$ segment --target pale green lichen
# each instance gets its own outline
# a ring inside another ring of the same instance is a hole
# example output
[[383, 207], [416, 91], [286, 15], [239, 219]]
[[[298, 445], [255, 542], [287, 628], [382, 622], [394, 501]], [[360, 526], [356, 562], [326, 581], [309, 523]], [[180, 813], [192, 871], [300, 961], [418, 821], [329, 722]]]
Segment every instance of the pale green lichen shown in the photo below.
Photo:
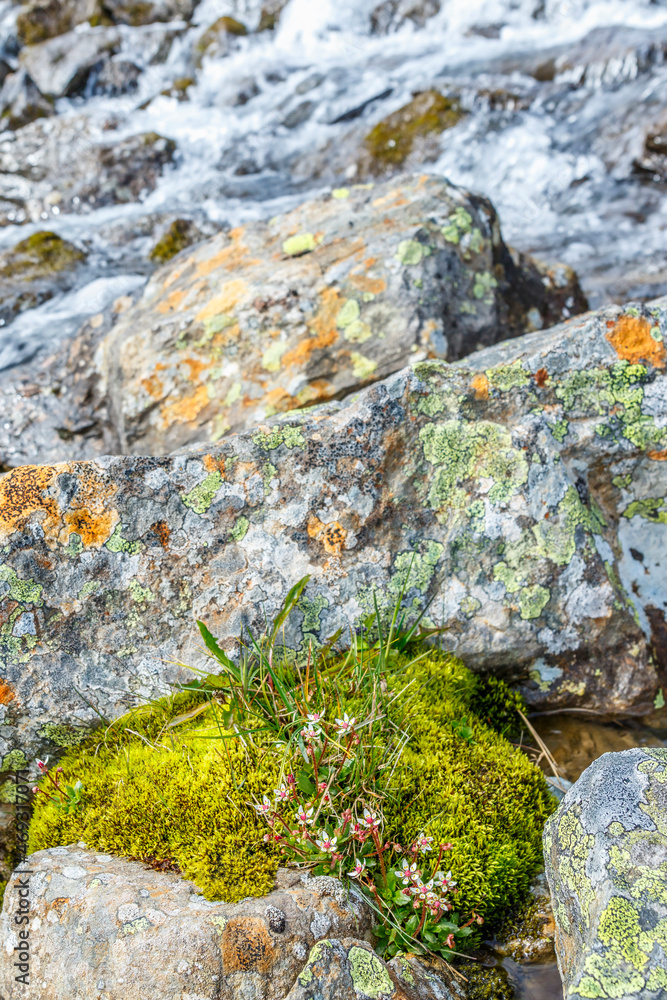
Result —
[[23, 752], [19, 749], [13, 749], [4, 756], [0, 767], [0, 772], [10, 771], [15, 772], [25, 769], [28, 765], [28, 761]]
[[265, 451], [271, 451], [283, 445], [288, 448], [292, 448], [297, 447], [301, 448], [305, 447], [306, 442], [303, 434], [303, 427], [299, 425], [286, 425], [282, 427], [275, 427], [269, 432], [261, 432], [254, 435], [252, 440], [256, 446]]
[[300, 256], [316, 249], [317, 245], [316, 239], [314, 235], [306, 232], [298, 234], [288, 238], [283, 242], [282, 247], [284, 253], [290, 256]]
[[9, 585], [8, 597], [23, 604], [31, 604], [38, 607], [43, 606], [42, 593], [42, 585], [32, 580], [23, 580], [18, 577], [16, 571], [6, 564], [0, 564], [0, 581], [4, 582]]
[[348, 952], [348, 959], [353, 986], [357, 994], [376, 1000], [376, 998], [393, 996], [394, 986], [386, 968], [378, 956], [373, 952], [354, 945]]
[[498, 285], [496, 278], [489, 272], [476, 273], [475, 275], [472, 293], [475, 299], [488, 299], [492, 298], [494, 289], [496, 289]]
[[528, 479], [528, 465], [524, 453], [513, 446], [510, 431], [501, 425], [482, 420], [469, 424], [456, 419], [444, 422], [428, 424], [420, 433], [425, 459], [435, 467], [428, 495], [430, 505], [437, 509], [446, 508], [463, 509], [467, 506], [469, 490], [465, 486], [466, 481], [490, 478], [494, 484], [487, 494], [490, 503], [499, 503], [518, 493]]
[[397, 259], [405, 266], [413, 266], [419, 264], [423, 258], [430, 255], [431, 251], [429, 247], [416, 240], [409, 239], [401, 241], [398, 246], [396, 254]]
[[220, 472], [216, 470], [208, 475], [204, 481], [200, 483], [183, 496], [183, 503], [197, 514], [203, 514], [209, 509], [217, 492], [222, 484], [222, 476]]
[[520, 360], [507, 365], [502, 365], [486, 370], [485, 374], [490, 385], [501, 392], [505, 392], [515, 388], [519, 388], [528, 385], [531, 381]]
[[306, 964], [304, 968], [297, 978], [300, 985], [305, 987], [312, 983], [315, 976], [313, 970], [313, 966], [323, 958], [325, 954], [325, 949], [332, 949], [331, 941], [323, 940], [318, 942], [312, 947]]
[[351, 352], [350, 359], [352, 363], [354, 377], [364, 382], [371, 377], [377, 368], [377, 362], [372, 360], [358, 352]]
[[142, 604], [149, 603], [155, 600], [155, 596], [152, 592], [149, 587], [143, 587], [137, 580], [133, 579], [129, 581], [128, 587], [133, 601]]
[[[470, 232], [473, 221], [472, 216], [460, 205], [449, 218], [447, 223], [441, 230], [446, 241], [454, 244], [458, 244], [462, 235]], [[479, 234], [479, 229], [474, 231]]]
[[[273, 372], [279, 371], [281, 358], [287, 349], [288, 344], [278, 341], [274, 341], [264, 352], [262, 358], [262, 366], [266, 371]], [[241, 383], [233, 383], [239, 386], [239, 396], [240, 394]], [[232, 398], [231, 402], [236, 401]]]
[[667, 498], [645, 498], [631, 502], [621, 515], [625, 518], [630, 519], [636, 516], [640, 517], [653, 523], [667, 523]]
[[78, 729], [74, 729], [65, 725], [56, 723], [46, 723], [38, 730], [38, 735], [49, 740], [57, 746], [63, 748], [72, 748], [77, 746], [89, 735], [89, 729], [85, 727]]
[[539, 585], [533, 585], [523, 588], [519, 593], [519, 605], [521, 618], [525, 620], [530, 620], [539, 617], [544, 609], [550, 598], [550, 590]]
[[119, 522], [105, 546], [110, 551], [116, 553], [126, 553], [130, 555], [134, 555], [141, 551], [145, 546], [143, 542], [139, 541], [129, 541], [123, 538], [122, 533], [122, 526]]
[[234, 541], [239, 542], [245, 537], [249, 528], [249, 521], [245, 516], [241, 515], [236, 521], [233, 528], [231, 529], [230, 534]]

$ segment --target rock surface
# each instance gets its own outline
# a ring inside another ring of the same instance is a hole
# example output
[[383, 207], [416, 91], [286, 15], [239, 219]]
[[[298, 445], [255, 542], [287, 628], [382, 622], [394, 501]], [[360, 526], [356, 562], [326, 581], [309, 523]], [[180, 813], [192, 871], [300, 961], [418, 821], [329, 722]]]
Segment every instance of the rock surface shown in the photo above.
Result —
[[22, 45], [35, 44], [70, 31], [78, 25], [91, 20], [99, 20], [102, 13], [102, 6], [99, 0], [33, 0], [31, 2], [23, 4], [16, 20], [17, 37]]
[[60, 211], [83, 213], [106, 205], [135, 201], [153, 189], [162, 171], [174, 159], [175, 143], [154, 133], [142, 133], [114, 142], [109, 135], [83, 117], [73, 116], [37, 120], [0, 140], [0, 226], [12, 222], [38, 221], [55, 206]]
[[16, 130], [40, 118], [51, 116], [54, 112], [53, 105], [40, 92], [25, 70], [21, 69], [14, 73], [9, 73], [4, 79], [0, 93], [0, 131]]
[[650, 657], [650, 643], [664, 657], [666, 489], [667, 419], [665, 383], [667, 300], [648, 307], [615, 307], [488, 349], [452, 366], [439, 361], [425, 361], [359, 393], [349, 401], [295, 414], [204, 448], [165, 458], [106, 457], [90, 462], [16, 469], [0, 480], [0, 641], [5, 719], [0, 753], [21, 747], [30, 758], [49, 752], [51, 733], [68, 742], [77, 733], [62, 727], [95, 717], [87, 702], [112, 717], [139, 694], [153, 693], [177, 674], [173, 662], [204, 665], [194, 618], [203, 619], [232, 653], [243, 626], [259, 632], [274, 615], [290, 586], [309, 572], [313, 578], [286, 630], [286, 642], [304, 653], [373, 608], [373, 593], [388, 614], [411, 570], [405, 599], [416, 611], [431, 597], [430, 620], [449, 627], [444, 641], [474, 669], [512, 672], [533, 705], [587, 706], [604, 712], [649, 712], [660, 683]]
[[[0, 995], [14, 997], [13, 949], [20, 944], [13, 918], [19, 907], [20, 879], [30, 879], [30, 988], [20, 990], [27, 1000], [99, 1000], [161, 1000], [165, 997], [196, 997], [226, 1000], [251, 995], [259, 1000], [282, 1000], [292, 988], [315, 942], [328, 937], [353, 938], [355, 948], [365, 949], [371, 926], [368, 908], [330, 877], [309, 878], [285, 869], [278, 871], [278, 884], [284, 885], [267, 896], [232, 904], [206, 901], [193, 884], [174, 874], [152, 870], [144, 865], [70, 845], [32, 854], [22, 867], [32, 872], [28, 877], [15, 872], [6, 892], [0, 923]], [[379, 963], [385, 978], [386, 967], [368, 950], [369, 960]], [[394, 991], [386, 995], [398, 999], [404, 995]]]
[[82, 32], [73, 31], [24, 48], [20, 54], [20, 62], [44, 96], [54, 98], [77, 95], [83, 91], [91, 70], [104, 56], [116, 50], [120, 42], [119, 31], [113, 27], [97, 27]]
[[99, 370], [122, 453], [162, 455], [193, 441], [213, 442], [230, 430], [248, 429], [274, 413], [334, 399], [423, 357], [460, 358], [479, 347], [532, 328], [545, 326], [586, 306], [572, 272], [562, 267], [548, 273], [529, 259], [512, 257], [500, 236], [497, 219], [490, 204], [434, 177], [424, 176], [369, 188], [344, 189], [267, 222], [255, 223], [212, 238], [154, 275], [141, 300], [105, 340], [100, 352]]
[[581, 1000], [592, 998], [622, 998], [626, 1000], [658, 1000], [666, 995], [667, 987], [667, 749], [637, 748], [618, 753], [607, 753], [590, 765], [566, 795], [557, 813], [548, 821], [544, 836], [546, 870], [554, 902], [557, 955], [566, 997]]
[[20, 242], [11, 250], [0, 254], [0, 320], [3, 326], [18, 313], [50, 299], [57, 292], [72, 286], [77, 265], [84, 260], [85, 254], [72, 244], [50, 232], [39, 232]]

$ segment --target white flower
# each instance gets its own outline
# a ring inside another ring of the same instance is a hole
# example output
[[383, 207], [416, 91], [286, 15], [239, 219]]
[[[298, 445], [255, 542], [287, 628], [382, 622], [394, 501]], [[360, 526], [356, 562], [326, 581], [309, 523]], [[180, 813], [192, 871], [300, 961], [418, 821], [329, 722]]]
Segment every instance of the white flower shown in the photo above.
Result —
[[288, 800], [290, 796], [289, 790], [284, 784], [274, 790], [274, 796], [277, 801], [283, 802]]
[[432, 850], [431, 843], [432, 845], [434, 837], [426, 837], [423, 833], [419, 835], [416, 841], [416, 845], [417, 845], [421, 853], [426, 853]]
[[301, 825], [311, 825], [313, 821], [313, 817], [314, 809], [312, 808], [306, 810], [304, 806], [300, 806], [297, 811], [296, 816], [297, 822]]
[[403, 882], [403, 884], [407, 886], [416, 881], [420, 878], [421, 873], [417, 868], [416, 862], [410, 865], [406, 859], [403, 859], [401, 869], [394, 872], [397, 878], [400, 878]]
[[337, 728], [337, 735], [342, 736], [347, 735], [354, 731], [357, 720], [356, 718], [350, 718], [347, 712], [345, 712], [342, 719], [337, 717], [335, 720]]
[[316, 724], [320, 722], [324, 719], [325, 712], [321, 712], [317, 713], [309, 714], [308, 713], [307, 718], [310, 723]]
[[323, 830], [320, 834], [319, 838], [316, 839], [317, 846], [323, 851], [331, 853], [335, 851], [337, 843], [337, 837], [331, 837]]
[[310, 742], [315, 739], [319, 737], [321, 730], [317, 725], [311, 724], [310, 725], [302, 729], [302, 736], [306, 742]]
[[353, 868], [347, 873], [350, 878], [356, 878], [361, 876], [365, 869], [366, 865], [365, 860], [357, 860]]
[[264, 795], [262, 803], [258, 805], [254, 805], [254, 807], [259, 814], [264, 815], [270, 813], [272, 809], [272, 805], [270, 801], [266, 795]]
[[380, 825], [380, 821], [376, 813], [374, 813], [366, 808], [363, 814], [363, 821], [366, 827], [370, 829], [377, 829]]

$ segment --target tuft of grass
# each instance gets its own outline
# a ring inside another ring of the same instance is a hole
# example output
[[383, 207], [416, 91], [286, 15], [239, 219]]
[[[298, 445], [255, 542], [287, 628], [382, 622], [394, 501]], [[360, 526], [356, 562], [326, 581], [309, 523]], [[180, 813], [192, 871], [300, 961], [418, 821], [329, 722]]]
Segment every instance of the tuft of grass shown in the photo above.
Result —
[[196, 883], [209, 899], [237, 900], [269, 891], [281, 858], [254, 806], [282, 782], [287, 749], [309, 761], [298, 741], [308, 714], [325, 709], [328, 717], [346, 712], [368, 723], [358, 729], [360, 743], [346, 780], [354, 794], [379, 805], [385, 818], [384, 837], [408, 844], [422, 833], [453, 845], [447, 859], [459, 888], [454, 904], [462, 919], [479, 912], [491, 928], [524, 899], [541, 862], [541, 828], [555, 806], [542, 773], [495, 728], [503, 729], [520, 701], [503, 682], [483, 683], [453, 655], [435, 649], [397, 611], [384, 629], [378, 612], [352, 633], [348, 652], [333, 652], [340, 635], [332, 637], [330, 646], [299, 660], [278, 644], [281, 629], [307, 583], [306, 579], [293, 588], [275, 622], [259, 640], [248, 638], [238, 661], [232, 661], [201, 622], [202, 635], [218, 670], [201, 676], [168, 698], [142, 706], [67, 750], [61, 761], [64, 781], [83, 782], [82, 804], [67, 814], [40, 795], [31, 824], [29, 846], [31, 851], [82, 840], [95, 849], [171, 867]]

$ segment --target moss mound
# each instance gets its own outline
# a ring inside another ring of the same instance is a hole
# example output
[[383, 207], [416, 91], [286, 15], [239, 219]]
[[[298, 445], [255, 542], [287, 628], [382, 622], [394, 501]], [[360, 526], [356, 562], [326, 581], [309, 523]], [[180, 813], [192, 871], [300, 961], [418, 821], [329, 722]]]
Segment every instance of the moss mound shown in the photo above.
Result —
[[[82, 840], [95, 849], [173, 866], [198, 884], [207, 897], [233, 901], [270, 890], [280, 858], [263, 840], [266, 828], [249, 803], [273, 792], [280, 760], [266, 747], [255, 760], [236, 738], [218, 739], [210, 707], [195, 693], [178, 695], [131, 714], [67, 752], [61, 762], [68, 782], [83, 781], [84, 791], [82, 805], [68, 814], [40, 795], [31, 825], [29, 851]], [[448, 860], [460, 886], [459, 906], [464, 913], [475, 907], [492, 925], [523, 898], [541, 861], [541, 829], [554, 804], [541, 773], [503, 737], [473, 715], [478, 680], [456, 658], [431, 650], [425, 658], [412, 666], [408, 656], [394, 655], [386, 680], [390, 689], [415, 681], [393, 704], [398, 722], [407, 714], [412, 737], [395, 772], [386, 809], [388, 835], [406, 841], [423, 830], [454, 845]], [[508, 705], [514, 696], [505, 688]]]
[[[150, 255], [150, 259], [159, 263], [164, 263], [171, 259], [184, 249], [196, 242], [198, 231], [191, 221], [183, 219], [176, 219], [167, 231], [155, 245]], [[186, 89], [193, 81], [187, 77]], [[174, 89], [177, 83], [186, 81], [175, 81]]]
[[458, 102], [445, 97], [437, 91], [429, 90], [419, 94], [409, 103], [378, 123], [365, 138], [365, 147], [371, 159], [371, 167], [377, 172], [389, 166], [401, 166], [409, 155], [417, 138], [440, 132], [457, 124], [464, 114]]
[[18, 243], [5, 255], [0, 263], [0, 278], [7, 279], [19, 277], [28, 280], [40, 278], [71, 269], [86, 256], [72, 244], [52, 232], [42, 231], [34, 234]]

